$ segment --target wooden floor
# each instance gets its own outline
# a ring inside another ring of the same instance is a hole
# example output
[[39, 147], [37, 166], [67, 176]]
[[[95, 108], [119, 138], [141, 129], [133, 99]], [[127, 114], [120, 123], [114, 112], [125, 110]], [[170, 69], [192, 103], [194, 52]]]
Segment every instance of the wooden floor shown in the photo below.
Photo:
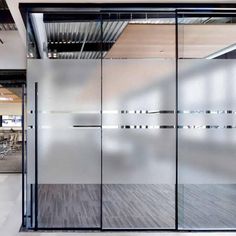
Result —
[[[102, 202], [102, 227], [109, 229], [137, 229], [142, 228], [159, 229], [161, 228], [170, 229], [175, 227], [175, 189], [173, 185], [129, 184], [107, 184], [103, 185]], [[55, 185], [39, 185], [39, 227], [100, 227], [101, 218], [101, 186], [89, 184], [85, 185], [69, 185], [57, 184]], [[179, 228], [236, 228], [236, 185], [179, 185]]]

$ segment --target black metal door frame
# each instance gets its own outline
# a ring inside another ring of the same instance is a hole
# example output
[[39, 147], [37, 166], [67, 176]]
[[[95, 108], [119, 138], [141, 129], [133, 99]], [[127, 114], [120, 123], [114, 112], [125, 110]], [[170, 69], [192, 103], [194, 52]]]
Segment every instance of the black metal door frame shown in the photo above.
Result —
[[[65, 20], [69, 18], [75, 19], [81, 14], [86, 17], [101, 17], [101, 35], [103, 35], [102, 26], [103, 19], [110, 17], [118, 12], [123, 13], [143, 13], [141, 12], [150, 13], [172, 13], [175, 17], [175, 51], [176, 69], [175, 84], [176, 113], [175, 131], [176, 137], [176, 169], [175, 200], [175, 228], [171, 229], [145, 229], [104, 229], [102, 226], [102, 181], [101, 184], [101, 224], [99, 228], [46, 228], [38, 227], [37, 220], [38, 202], [35, 202], [35, 214], [34, 219], [35, 223], [33, 227], [28, 230], [57, 230], [61, 231], [66, 230], [87, 230], [110, 231], [163, 231], [186, 232], [236, 232], [236, 229], [195, 229], [191, 230], [187, 229], [179, 229], [178, 225], [178, 127], [178, 60], [178, 19], [184, 14], [185, 17], [191, 16], [220, 16], [236, 16], [236, 4], [222, 4], [192, 3], [166, 4], [162, 3], [158, 4], [153, 4], [149, 3], [143, 4], [101, 4], [80, 4], [46, 3], [48, 4], [40, 3], [20, 3], [20, 10], [26, 26], [29, 13], [44, 13], [53, 14], [56, 18], [58, 13], [67, 13], [69, 14], [64, 14]], [[37, 103], [37, 97], [38, 87], [36, 82], [35, 87], [35, 154], [35, 158], [37, 159]], [[38, 190], [37, 161], [35, 162], [35, 201], [37, 198]], [[102, 108], [102, 56], [101, 58], [101, 110]], [[102, 145], [101, 147], [101, 168], [102, 166]], [[103, 42], [101, 42], [101, 55], [102, 52]], [[102, 180], [102, 167], [101, 169], [101, 182]], [[102, 130], [101, 132], [101, 143], [102, 141]], [[102, 115], [101, 117], [101, 123], [102, 121]], [[24, 229], [24, 224], [22, 224], [22, 225]]]

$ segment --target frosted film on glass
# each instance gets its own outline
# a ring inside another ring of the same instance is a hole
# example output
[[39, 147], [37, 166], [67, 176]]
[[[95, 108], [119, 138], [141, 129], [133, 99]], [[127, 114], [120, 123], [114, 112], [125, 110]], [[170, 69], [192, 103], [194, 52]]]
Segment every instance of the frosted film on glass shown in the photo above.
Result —
[[[28, 149], [29, 162], [28, 169], [29, 181], [34, 184], [34, 171], [35, 147], [34, 143], [35, 129], [35, 125], [34, 121], [35, 115], [34, 109], [35, 89], [35, 82], [38, 82], [38, 113], [38, 195], [38, 223], [39, 227], [51, 228], [60, 227], [64, 228], [71, 227], [75, 228], [82, 227], [100, 227], [100, 202], [101, 194], [100, 190], [101, 178], [101, 67], [101, 60], [28, 60], [28, 125], [34, 128], [29, 128], [28, 137], [29, 142]], [[86, 213], [92, 215], [92, 217], [87, 217]]]
[[[123, 109], [132, 110], [146, 110], [150, 111], [157, 110], [173, 110], [175, 106], [175, 101], [174, 99], [175, 95], [174, 91], [175, 87], [174, 80], [175, 82], [175, 60], [169, 59], [127, 59], [123, 60], [115, 59], [103, 59], [103, 110], [119, 110]], [[164, 97], [166, 93], [168, 96]], [[165, 99], [161, 98], [165, 97]]]
[[185, 59], [183, 60], [179, 60], [178, 64], [179, 90], [179, 110], [210, 110], [214, 111], [219, 110], [236, 110], [236, 71], [235, 60], [231, 59], [223, 60], [225, 59], [217, 59], [213, 60], [203, 59]]
[[178, 106], [180, 111], [179, 116], [179, 125], [184, 126], [178, 129], [179, 191], [179, 227], [192, 229], [227, 228], [235, 228], [236, 210], [235, 212], [236, 182], [236, 171], [235, 173], [236, 160], [235, 156], [236, 150], [236, 98], [236, 61], [228, 59], [224, 60], [219, 59], [211, 60], [204, 59], [198, 60], [179, 60], [179, 89]]
[[106, 184], [168, 184], [175, 185], [175, 134], [174, 129], [165, 129], [161, 130], [155, 129], [107, 129], [103, 131], [103, 183]]
[[[100, 184], [100, 145], [101, 147], [100, 134], [101, 130], [99, 127], [101, 124], [100, 112], [101, 108], [101, 64], [100, 60], [28, 60], [28, 111], [34, 110], [34, 83], [38, 81], [38, 157], [39, 183], [62, 183], [93, 183]], [[28, 145], [28, 151], [30, 156], [34, 156], [34, 129], [29, 129], [29, 135], [30, 145]], [[34, 114], [28, 112], [29, 124], [34, 124]], [[30, 163], [30, 172], [33, 168], [33, 163]], [[82, 127], [87, 126], [98, 126], [96, 127]], [[32, 157], [29, 162], [33, 162]]]
[[[103, 64], [103, 142], [102, 146], [103, 158], [103, 228], [174, 228], [175, 220], [175, 190], [175, 112], [175, 60], [163, 59], [127, 59], [123, 60], [115, 59], [110, 60], [104, 59]], [[114, 209], [109, 214], [108, 209]], [[160, 126], [165, 126], [165, 128], [160, 128]], [[163, 222], [162, 217], [166, 217]]]

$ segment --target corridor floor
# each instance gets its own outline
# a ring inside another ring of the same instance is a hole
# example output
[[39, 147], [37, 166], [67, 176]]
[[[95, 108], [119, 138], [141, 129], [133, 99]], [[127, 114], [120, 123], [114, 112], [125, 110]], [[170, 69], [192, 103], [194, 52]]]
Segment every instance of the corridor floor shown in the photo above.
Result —
[[139, 232], [117, 232], [113, 233], [107, 232], [102, 233], [96, 232], [67, 233], [59, 232], [44, 233], [40, 232], [19, 232], [20, 227], [21, 223], [21, 175], [17, 174], [0, 174], [0, 236], [58, 236], [56, 235], [65, 236], [81, 236], [83, 235], [88, 236], [96, 236], [94, 235], [105, 236], [187, 236], [191, 235], [198, 236], [208, 236], [206, 235], [215, 236], [221, 236], [236, 235], [236, 233], [231, 232], [225, 233], [218, 233], [220, 232], [212, 233], [188, 233], [156, 232], [151, 233], [149, 232], [145, 233], [143, 232], [137, 233]]

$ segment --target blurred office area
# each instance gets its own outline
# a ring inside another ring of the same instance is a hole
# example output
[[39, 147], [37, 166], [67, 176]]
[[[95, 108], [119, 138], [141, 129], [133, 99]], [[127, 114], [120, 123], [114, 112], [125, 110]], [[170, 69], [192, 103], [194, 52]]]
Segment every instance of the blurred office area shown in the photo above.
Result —
[[21, 172], [22, 158], [22, 101], [21, 96], [22, 98], [22, 88], [1, 86], [0, 89], [0, 132], [0, 172], [14, 172], [18, 173]]

